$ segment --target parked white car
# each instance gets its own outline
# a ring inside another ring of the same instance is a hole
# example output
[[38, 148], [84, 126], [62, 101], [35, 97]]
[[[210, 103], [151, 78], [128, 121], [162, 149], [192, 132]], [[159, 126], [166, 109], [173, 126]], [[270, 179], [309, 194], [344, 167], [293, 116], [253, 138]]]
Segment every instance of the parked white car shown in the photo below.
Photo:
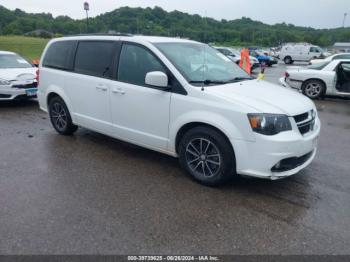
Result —
[[283, 46], [279, 54], [279, 58], [286, 64], [291, 64], [295, 62], [295, 61], [302, 62], [308, 62], [312, 59], [323, 57], [324, 57], [323, 50], [318, 46], [308, 44], [304, 43], [294, 43], [290, 44], [287, 44]]
[[350, 59], [341, 59], [337, 60], [328, 61], [312, 65], [305, 68], [297, 67], [288, 69], [284, 77], [280, 79], [282, 85], [300, 90], [303, 93], [310, 98], [315, 99], [327, 95], [350, 97]]
[[[229, 58], [235, 63], [239, 65], [241, 59], [241, 55], [239, 51], [229, 47], [213, 47], [223, 54]], [[254, 70], [256, 68], [260, 67], [260, 63], [258, 59], [252, 56], [250, 56], [251, 66], [252, 64], [252, 70]]]
[[331, 55], [323, 59], [314, 59], [310, 61], [310, 64], [316, 64], [321, 62], [325, 62], [334, 60], [345, 59], [350, 59], [350, 53], [339, 53], [337, 54]]
[[19, 98], [28, 98], [36, 96], [37, 90], [37, 86], [36, 73], [37, 69], [31, 64], [23, 58], [16, 53], [4, 51], [0, 51], [0, 101], [9, 100], [13, 100]]
[[314, 103], [303, 95], [283, 87], [254, 79], [227, 58], [208, 45], [183, 39], [139, 36], [89, 36], [66, 37], [51, 40], [45, 49], [40, 65], [40, 82], [38, 94], [40, 108], [49, 113], [52, 125], [59, 134], [71, 135], [81, 126], [113, 137], [179, 158], [181, 166], [196, 180], [207, 185], [216, 185], [225, 181], [236, 174], [271, 179], [283, 178], [297, 173], [309, 165], [316, 155], [318, 138], [321, 126]]

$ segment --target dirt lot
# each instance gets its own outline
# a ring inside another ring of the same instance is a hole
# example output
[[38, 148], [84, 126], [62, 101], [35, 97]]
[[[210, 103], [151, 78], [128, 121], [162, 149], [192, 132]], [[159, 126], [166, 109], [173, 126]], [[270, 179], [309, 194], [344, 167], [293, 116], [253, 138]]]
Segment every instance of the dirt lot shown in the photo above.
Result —
[[[323, 126], [319, 143], [319, 152], [313, 164], [299, 174], [284, 180], [274, 181], [241, 178], [221, 188], [208, 188], [191, 181], [181, 170], [176, 159], [112, 139], [81, 128], [74, 137], [64, 137], [56, 134], [50, 124], [46, 114], [40, 111], [35, 101], [19, 103], [0, 103], [0, 254], [9, 254], [196, 254], [202, 253], [221, 254], [349, 254], [350, 238], [350, 100], [328, 98], [316, 102]], [[283, 74], [284, 66], [267, 69], [267, 80], [274, 82]]]

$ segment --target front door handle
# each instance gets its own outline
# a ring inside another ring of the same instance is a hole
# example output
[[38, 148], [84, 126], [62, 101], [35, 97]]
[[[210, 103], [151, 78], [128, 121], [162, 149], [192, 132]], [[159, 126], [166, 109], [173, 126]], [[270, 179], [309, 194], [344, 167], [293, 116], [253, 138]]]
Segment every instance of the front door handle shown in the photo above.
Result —
[[112, 92], [116, 94], [120, 94], [124, 95], [125, 93], [125, 91], [121, 88], [114, 88], [113, 87]]
[[97, 84], [96, 89], [102, 91], [106, 91], [109, 89], [104, 85], [98, 85]]

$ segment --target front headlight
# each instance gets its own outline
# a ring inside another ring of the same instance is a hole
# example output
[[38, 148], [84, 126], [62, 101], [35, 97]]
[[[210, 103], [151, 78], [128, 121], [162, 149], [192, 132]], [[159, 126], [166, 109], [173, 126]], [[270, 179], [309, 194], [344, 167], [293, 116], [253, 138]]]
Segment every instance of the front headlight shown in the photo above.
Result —
[[3, 85], [9, 85], [12, 83], [9, 81], [4, 79], [0, 79], [0, 86]]
[[248, 114], [248, 118], [253, 131], [264, 135], [269, 135], [269, 136], [278, 134], [279, 133], [285, 131], [292, 130], [292, 127], [289, 119], [288, 116], [284, 115], [276, 114]]

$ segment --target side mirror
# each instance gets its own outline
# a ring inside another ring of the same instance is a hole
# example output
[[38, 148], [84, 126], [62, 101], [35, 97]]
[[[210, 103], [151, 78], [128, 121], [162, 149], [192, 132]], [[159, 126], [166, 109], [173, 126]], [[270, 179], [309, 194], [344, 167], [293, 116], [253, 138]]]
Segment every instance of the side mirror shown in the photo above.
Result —
[[167, 88], [168, 86], [168, 76], [164, 73], [160, 71], [154, 71], [146, 74], [145, 81], [146, 84], [152, 86], [162, 88]]

